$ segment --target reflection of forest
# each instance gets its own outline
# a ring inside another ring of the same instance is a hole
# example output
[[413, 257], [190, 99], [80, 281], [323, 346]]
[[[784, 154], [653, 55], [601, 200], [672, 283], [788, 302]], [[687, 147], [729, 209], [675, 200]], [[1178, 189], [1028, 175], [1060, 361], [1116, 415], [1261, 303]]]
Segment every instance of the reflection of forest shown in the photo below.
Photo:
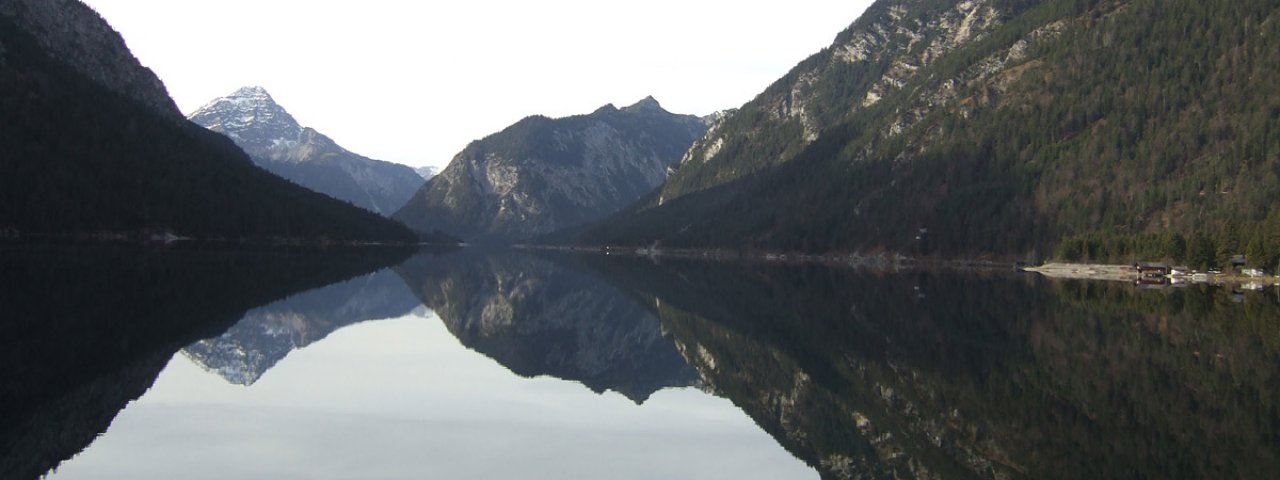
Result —
[[1273, 295], [1257, 294], [1240, 304], [1231, 302], [1230, 293], [1210, 287], [1144, 292], [1122, 284], [1047, 281], [1028, 277], [947, 273], [878, 274], [813, 267], [796, 267], [601, 260], [592, 263], [608, 278], [652, 299], [664, 326], [699, 373], [793, 452], [829, 477], [1140, 478], [1276, 478], [1280, 473], [1280, 410], [1275, 395], [1280, 377], [1280, 306]]
[[656, 315], [635, 297], [629, 296], [595, 277], [537, 257], [512, 252], [488, 254], [470, 252], [432, 259], [416, 257], [396, 268], [424, 304], [432, 309], [462, 344], [496, 360], [516, 374], [527, 377], [546, 375], [581, 382], [595, 392], [615, 391], [640, 404], [660, 388], [695, 385], [697, 374], [680, 356], [670, 338], [664, 337]]
[[390, 265], [406, 257], [408, 252], [386, 249], [310, 251], [271, 250], [241, 251], [202, 248], [64, 247], [7, 246], [0, 249], [0, 310], [4, 316], [0, 329], [0, 393], [0, 474], [0, 478], [35, 478], [90, 444], [124, 406], [147, 390], [173, 354], [192, 341], [220, 334], [255, 306]]

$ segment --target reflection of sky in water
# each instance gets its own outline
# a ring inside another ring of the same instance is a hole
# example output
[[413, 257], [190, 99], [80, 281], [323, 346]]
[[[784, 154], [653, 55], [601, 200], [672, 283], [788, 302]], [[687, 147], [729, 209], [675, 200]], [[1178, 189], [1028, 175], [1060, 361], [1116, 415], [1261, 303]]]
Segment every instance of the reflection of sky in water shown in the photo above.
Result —
[[618, 393], [594, 394], [579, 384], [551, 378], [520, 379], [492, 360], [462, 347], [432, 313], [426, 318], [415, 316], [351, 326], [285, 358], [250, 388], [233, 385], [193, 364], [185, 355], [176, 355], [148, 393], [119, 414], [109, 431], [81, 455], [64, 463], [51, 478], [133, 479], [138, 478], [656, 478], [760, 479], [816, 478], [815, 472], [790, 455], [729, 401], [692, 389], [662, 390], [639, 407]]

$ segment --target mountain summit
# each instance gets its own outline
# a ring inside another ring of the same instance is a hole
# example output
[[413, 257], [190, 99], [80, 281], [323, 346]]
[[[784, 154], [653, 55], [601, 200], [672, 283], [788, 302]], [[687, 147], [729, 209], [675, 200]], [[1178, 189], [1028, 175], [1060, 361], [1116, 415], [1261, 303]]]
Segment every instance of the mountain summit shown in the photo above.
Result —
[[666, 111], [656, 99], [652, 96], [648, 96], [632, 105], [622, 108], [621, 111], [638, 114], [657, 114], [666, 113]]
[[599, 219], [628, 205], [663, 182], [668, 169], [708, 127], [702, 118], [667, 112], [650, 96], [633, 105], [619, 109], [609, 104], [589, 114], [555, 119], [539, 116], [528, 117], [502, 131], [470, 144], [438, 175], [432, 178], [395, 217], [420, 230], [436, 229], [467, 238], [513, 240], [540, 235]]
[[267, 170], [308, 188], [387, 216], [402, 206], [423, 183], [422, 177], [410, 167], [360, 156], [343, 148], [327, 136], [301, 125], [261, 87], [252, 86], [240, 88], [230, 95], [213, 100], [190, 115], [190, 120], [209, 129], [226, 135], [249, 154], [254, 163]]
[[302, 135], [303, 127], [261, 87], [254, 86], [240, 88], [230, 95], [213, 100], [188, 117], [191, 121], [228, 136], [246, 150], [265, 150], [295, 142]]

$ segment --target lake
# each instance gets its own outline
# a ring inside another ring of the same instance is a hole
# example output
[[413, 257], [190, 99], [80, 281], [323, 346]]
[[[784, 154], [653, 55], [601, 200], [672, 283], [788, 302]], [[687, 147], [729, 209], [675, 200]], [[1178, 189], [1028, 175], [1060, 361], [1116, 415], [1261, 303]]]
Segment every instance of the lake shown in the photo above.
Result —
[[3, 376], [0, 477], [7, 478], [557, 478], [1278, 478], [1280, 472], [1280, 301], [1274, 291], [1241, 291], [1225, 286], [1142, 288], [1123, 282], [1053, 280], [1008, 271], [876, 270], [769, 262], [718, 262], [525, 252], [350, 250], [330, 251], [33, 247], [0, 248]]

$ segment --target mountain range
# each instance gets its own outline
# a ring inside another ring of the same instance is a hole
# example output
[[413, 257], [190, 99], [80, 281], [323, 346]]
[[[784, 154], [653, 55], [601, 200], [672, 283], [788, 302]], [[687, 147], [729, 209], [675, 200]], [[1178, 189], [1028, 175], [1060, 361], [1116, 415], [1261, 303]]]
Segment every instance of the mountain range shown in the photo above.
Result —
[[[760, 249], [809, 252], [890, 251], [943, 256], [984, 254], [1114, 260], [1153, 257], [1212, 264], [1214, 254], [1246, 253], [1270, 266], [1280, 255], [1280, 185], [1280, 41], [1280, 6], [1274, 2], [1115, 0], [879, 0], [823, 50], [806, 59], [698, 141], [658, 191], [582, 236], [580, 243]], [[1196, 244], [1209, 258], [1190, 254]]]
[[412, 170], [366, 159], [301, 126], [261, 89], [248, 88], [212, 103], [191, 117], [233, 138], [241, 148], [184, 120], [158, 78], [132, 57], [119, 35], [89, 8], [74, 0], [0, 1], [0, 147], [5, 174], [0, 183], [0, 236], [161, 234], [222, 239], [405, 239], [409, 231], [260, 172], [249, 158], [299, 183], [393, 217], [420, 231], [441, 230], [473, 239], [520, 240], [559, 231], [577, 232], [574, 243], [819, 252], [888, 251], [947, 257], [981, 254], [1077, 260], [1161, 258], [1207, 266], [1240, 252], [1262, 266], [1280, 262], [1280, 170], [1280, 9], [1272, 2], [1117, 0], [878, 0], [828, 47], [801, 62], [750, 102], [713, 119], [671, 114], [650, 97], [621, 110], [609, 105], [589, 114], [563, 118], [531, 117], [469, 145], [396, 210], [420, 176]]
[[668, 170], [706, 129], [706, 121], [696, 116], [671, 114], [650, 96], [633, 105], [619, 109], [609, 104], [590, 114], [555, 119], [539, 116], [526, 118], [503, 130], [467, 145], [442, 172], [430, 179], [394, 217], [419, 230], [438, 230], [468, 239], [518, 240], [582, 225], [618, 211], [663, 182]]
[[97, 238], [171, 236], [256, 242], [413, 241], [416, 237], [405, 226], [297, 186], [255, 167], [243, 151], [227, 139], [185, 120], [155, 75], [138, 63], [117, 33], [92, 9], [75, 0], [6, 0], [0, 3], [0, 152], [0, 236]]
[[261, 87], [244, 87], [227, 96], [213, 100], [187, 116], [191, 121], [230, 138], [248, 154], [255, 164], [294, 183], [386, 216], [401, 208], [423, 183], [423, 177], [410, 167], [394, 163], [370, 159], [348, 151], [326, 136], [310, 128], [303, 127]]

